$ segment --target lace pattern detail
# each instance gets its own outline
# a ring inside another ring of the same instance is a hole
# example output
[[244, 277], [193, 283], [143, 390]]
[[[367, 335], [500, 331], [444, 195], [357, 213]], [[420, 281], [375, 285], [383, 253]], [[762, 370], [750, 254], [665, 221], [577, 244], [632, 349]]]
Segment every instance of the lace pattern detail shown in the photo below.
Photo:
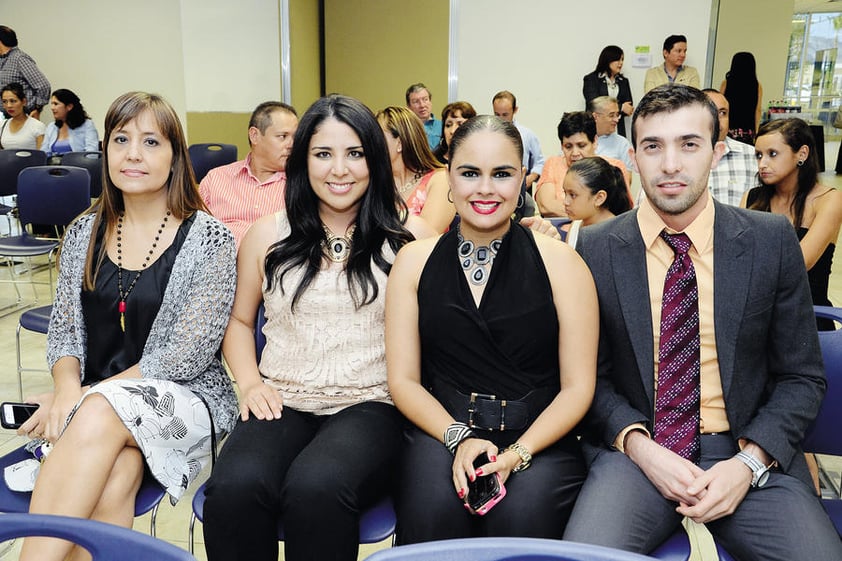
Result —
[[[347, 281], [342, 264], [332, 264], [329, 268], [322, 270], [300, 300], [294, 314], [290, 309], [291, 298], [302, 274], [301, 270], [288, 274], [284, 280], [285, 294], [281, 295], [280, 286], [264, 294], [267, 322], [264, 331], [267, 341], [260, 363], [260, 371], [267, 383], [281, 393], [285, 405], [298, 410], [320, 414], [332, 414], [346, 407], [365, 401], [391, 402], [386, 382], [384, 331], [384, 313], [386, 274], [373, 266], [375, 279], [379, 287], [378, 298], [373, 302], [357, 310], [349, 293]], [[279, 240], [289, 234], [285, 213], [278, 213]], [[394, 254], [386, 243], [383, 251], [387, 259], [394, 260]]]

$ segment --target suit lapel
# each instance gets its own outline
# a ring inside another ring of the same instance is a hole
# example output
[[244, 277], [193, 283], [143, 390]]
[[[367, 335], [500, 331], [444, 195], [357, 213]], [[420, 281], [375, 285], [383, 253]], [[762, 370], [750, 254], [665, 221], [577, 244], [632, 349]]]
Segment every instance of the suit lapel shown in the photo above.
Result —
[[727, 398], [733, 380], [737, 335], [744, 313], [753, 264], [753, 237], [733, 210], [717, 203], [714, 231], [714, 316], [717, 353], [723, 396]]
[[628, 332], [642, 384], [652, 407], [654, 407], [654, 386], [652, 322], [644, 244], [637, 223], [636, 216], [625, 221], [625, 226], [614, 234], [616, 241], [610, 245], [612, 253], [612, 263], [615, 273], [615, 285], [624, 320], [626, 326], [634, 326]]

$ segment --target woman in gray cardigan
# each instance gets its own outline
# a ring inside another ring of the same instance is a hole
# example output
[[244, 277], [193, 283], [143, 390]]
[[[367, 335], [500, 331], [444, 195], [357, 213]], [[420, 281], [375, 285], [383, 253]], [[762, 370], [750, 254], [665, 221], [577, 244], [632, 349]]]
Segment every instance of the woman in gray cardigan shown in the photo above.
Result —
[[[58, 285], [48, 335], [48, 356], [56, 390], [32, 399], [42, 406], [20, 431], [53, 442], [52, 450], [41, 468], [31, 502], [31, 512], [90, 518], [131, 527], [135, 497], [146, 466], [175, 502], [210, 458], [213, 437], [231, 430], [238, 409], [231, 383], [216, 355], [228, 321], [236, 281], [234, 240], [228, 229], [205, 212], [195, 184], [180, 123], [171, 106], [157, 95], [134, 92], [119, 97], [112, 105], [105, 119], [104, 182], [103, 196], [68, 229], [62, 248]], [[20, 559], [64, 559], [71, 550], [71, 543], [32, 537], [25, 541]]]

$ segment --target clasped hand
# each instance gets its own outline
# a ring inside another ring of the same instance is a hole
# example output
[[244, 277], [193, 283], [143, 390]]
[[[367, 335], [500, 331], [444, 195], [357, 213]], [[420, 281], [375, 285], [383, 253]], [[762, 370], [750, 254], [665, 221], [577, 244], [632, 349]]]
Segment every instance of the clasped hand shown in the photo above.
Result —
[[742, 501], [750, 487], [751, 472], [739, 459], [732, 458], [718, 462], [706, 470], [683, 458], [656, 443], [643, 435], [627, 441], [626, 452], [664, 497], [679, 504], [676, 510], [679, 514], [686, 516], [698, 523], [705, 523], [732, 514]]

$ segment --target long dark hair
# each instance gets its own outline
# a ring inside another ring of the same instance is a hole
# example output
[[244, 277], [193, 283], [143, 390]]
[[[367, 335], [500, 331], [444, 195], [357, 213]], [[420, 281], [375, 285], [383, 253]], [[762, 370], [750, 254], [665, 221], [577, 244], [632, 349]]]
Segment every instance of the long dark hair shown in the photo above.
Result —
[[594, 195], [602, 189], [606, 194], [606, 199], [602, 206], [616, 216], [631, 209], [632, 205], [627, 192], [625, 179], [621, 170], [600, 157], [585, 157], [573, 163], [567, 173], [575, 173], [579, 178], [582, 184]]
[[277, 285], [284, 294], [283, 279], [287, 273], [300, 267], [306, 268], [293, 295], [291, 306], [293, 312], [300, 298], [319, 273], [324, 263], [323, 245], [327, 240], [319, 213], [319, 201], [309, 181], [308, 160], [311, 139], [325, 120], [332, 118], [349, 126], [359, 136], [369, 173], [369, 185], [362, 197], [352, 238], [351, 251], [345, 269], [349, 290], [357, 308], [372, 302], [377, 298], [379, 289], [372, 272], [372, 263], [388, 275], [392, 265], [383, 255], [383, 245], [386, 241], [394, 252], [414, 238], [403, 226], [407, 210], [395, 187], [388, 150], [383, 132], [371, 111], [358, 100], [345, 96], [333, 94], [319, 99], [305, 112], [296, 131], [286, 170], [285, 206], [291, 232], [289, 236], [273, 244], [268, 250], [264, 267], [268, 291], [272, 291]]
[[[65, 121], [70, 129], [74, 129], [84, 124], [85, 120], [89, 118], [84, 109], [79, 97], [72, 91], [68, 89], [57, 89], [52, 94], [58, 101], [64, 104], [73, 106], [67, 113]], [[63, 124], [61, 120], [55, 120], [56, 127], [60, 129]]]
[[624, 52], [619, 46], [613, 45], [609, 45], [604, 47], [600, 54], [595, 70], [598, 73], [604, 73], [610, 76], [610, 71], [609, 67], [610, 63], [617, 61], [624, 57]]
[[[763, 124], [758, 131], [757, 137], [775, 133], [780, 133], [786, 144], [796, 153], [802, 146], [807, 146], [809, 154], [802, 164], [798, 167], [797, 186], [796, 193], [790, 208], [793, 214], [795, 228], [801, 227], [807, 197], [818, 181], [818, 159], [815, 142], [809, 126], [805, 121], [795, 118], [769, 121]], [[771, 211], [771, 200], [776, 191], [776, 184], [765, 184], [761, 181], [757, 197], [749, 207], [756, 210]]]
[[[758, 101], [758, 81], [756, 73], [756, 64], [754, 56], [749, 52], [739, 52], [733, 55], [730, 68], [725, 77], [726, 84], [724, 94], [729, 103], [732, 121], [737, 121], [738, 126], [743, 126], [740, 121], [750, 117], [752, 123], [756, 126], [754, 122], [756, 109]], [[735, 115], [739, 118], [734, 119]]]

